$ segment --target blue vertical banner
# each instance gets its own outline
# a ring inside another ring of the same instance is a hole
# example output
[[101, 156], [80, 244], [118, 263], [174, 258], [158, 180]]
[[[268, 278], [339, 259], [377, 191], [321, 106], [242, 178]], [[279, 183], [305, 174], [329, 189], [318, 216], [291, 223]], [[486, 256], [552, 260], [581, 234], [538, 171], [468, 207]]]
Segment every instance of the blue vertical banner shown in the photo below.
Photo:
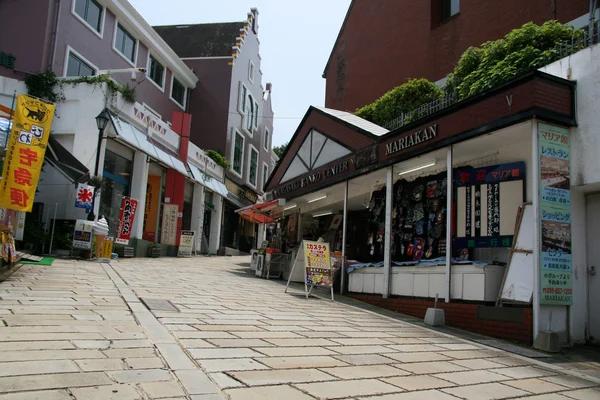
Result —
[[570, 139], [568, 130], [564, 128], [538, 123], [540, 199], [539, 208], [541, 225], [540, 285], [541, 294], [540, 303], [551, 305], [572, 305], [572, 267], [571, 234], [571, 196], [570, 173]]

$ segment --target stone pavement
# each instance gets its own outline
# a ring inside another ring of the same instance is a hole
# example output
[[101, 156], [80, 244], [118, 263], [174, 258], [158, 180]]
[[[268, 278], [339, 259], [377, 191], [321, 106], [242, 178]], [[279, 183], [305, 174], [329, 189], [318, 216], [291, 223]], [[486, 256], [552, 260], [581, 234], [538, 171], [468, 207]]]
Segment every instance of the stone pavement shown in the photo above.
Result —
[[24, 267], [0, 286], [0, 318], [6, 326], [0, 328], [0, 399], [144, 399], [167, 398], [252, 400], [257, 399], [401, 399], [499, 399], [518, 398], [555, 400], [600, 399], [600, 381], [583, 379], [553, 365], [548, 365], [328, 300], [285, 294], [280, 283], [257, 278], [247, 272], [247, 257], [202, 257], [186, 259], [145, 259], [121, 260], [109, 266], [86, 262], [58, 261], [51, 267]]

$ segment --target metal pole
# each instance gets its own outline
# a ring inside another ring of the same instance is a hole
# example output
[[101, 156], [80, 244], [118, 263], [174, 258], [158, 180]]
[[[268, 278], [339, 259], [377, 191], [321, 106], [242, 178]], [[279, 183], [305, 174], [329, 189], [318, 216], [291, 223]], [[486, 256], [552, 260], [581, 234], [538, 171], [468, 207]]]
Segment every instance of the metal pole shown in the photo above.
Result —
[[445, 302], [449, 304], [451, 297], [451, 274], [452, 252], [452, 209], [453, 179], [452, 175], [453, 157], [453, 148], [451, 145], [447, 151], [447, 193], [446, 216], [446, 269], [445, 273], [446, 283], [446, 289]]
[[385, 230], [384, 255], [383, 288], [383, 298], [388, 298], [390, 290], [391, 255], [391, 226], [392, 204], [393, 180], [393, 166], [387, 168], [386, 185], [386, 196], [385, 219]]
[[343, 294], [345, 285], [345, 269], [346, 247], [346, 239], [347, 223], [348, 189], [349, 182], [346, 180], [345, 184], [344, 199], [343, 219], [342, 244], [342, 254], [341, 277], [340, 294]]
[[533, 273], [533, 293], [532, 297], [533, 309], [533, 341], [537, 338], [539, 328], [540, 308], [540, 277], [539, 273], [540, 259], [540, 230], [539, 207], [539, 162], [538, 123], [535, 119], [532, 124], [532, 160], [531, 164], [534, 178], [532, 180], [532, 201], [534, 233], [533, 236], [533, 258], [534, 262]]
[[[103, 139], [104, 129], [99, 129], [98, 141], [96, 155], [95, 167], [94, 178], [98, 176], [99, 165], [101, 148]], [[94, 195], [92, 201], [92, 209], [88, 216], [88, 220], [91, 221], [95, 220], [95, 215], [94, 213], [98, 188], [95, 188]]]
[[49, 247], [49, 254], [53, 254], [52, 253], [53, 237], [54, 235], [56, 219], [56, 215], [58, 206], [58, 201], [55, 206], [55, 209], [53, 223], [52, 227], [51, 236]]

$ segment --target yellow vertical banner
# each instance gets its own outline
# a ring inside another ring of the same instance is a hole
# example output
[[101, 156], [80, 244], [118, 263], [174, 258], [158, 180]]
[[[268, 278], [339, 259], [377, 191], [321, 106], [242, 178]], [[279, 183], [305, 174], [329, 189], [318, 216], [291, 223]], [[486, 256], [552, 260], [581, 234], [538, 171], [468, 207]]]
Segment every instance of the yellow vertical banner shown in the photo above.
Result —
[[0, 186], [0, 207], [21, 211], [30, 212], [32, 207], [48, 142], [55, 106], [25, 95], [18, 95], [12, 128], [8, 141], [7, 148]]

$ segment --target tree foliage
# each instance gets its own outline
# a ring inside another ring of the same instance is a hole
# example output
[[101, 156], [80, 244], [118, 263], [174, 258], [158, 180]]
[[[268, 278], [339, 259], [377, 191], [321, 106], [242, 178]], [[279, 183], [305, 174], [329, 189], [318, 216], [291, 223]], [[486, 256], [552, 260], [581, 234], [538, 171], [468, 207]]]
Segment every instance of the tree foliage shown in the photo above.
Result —
[[560, 59], [561, 55], [558, 50], [558, 45], [567, 41], [582, 38], [583, 32], [568, 25], [563, 25], [556, 21], [549, 21], [540, 26], [531, 23], [527, 23], [521, 27], [510, 32], [502, 39], [486, 42], [477, 48], [473, 47], [466, 50], [460, 58], [458, 64], [448, 78], [445, 89], [447, 93], [458, 92], [459, 98], [463, 99], [490, 89], [519, 75], [539, 68]]
[[280, 158], [281, 158], [283, 154], [289, 143], [290, 142], [285, 142], [287, 143], [278, 146], [274, 146], [272, 149], [275, 154]]

